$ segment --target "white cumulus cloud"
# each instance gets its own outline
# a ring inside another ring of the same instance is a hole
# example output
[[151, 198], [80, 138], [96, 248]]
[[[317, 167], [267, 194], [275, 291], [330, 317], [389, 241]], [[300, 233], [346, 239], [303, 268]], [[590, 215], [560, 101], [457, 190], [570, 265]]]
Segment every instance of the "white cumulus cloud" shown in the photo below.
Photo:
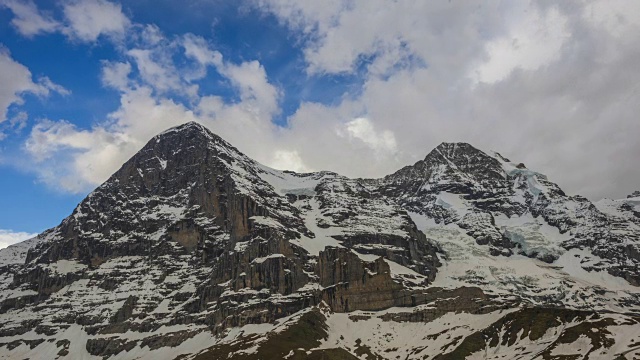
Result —
[[105, 0], [69, 0], [58, 3], [63, 13], [61, 17], [57, 18], [52, 14], [41, 11], [32, 0], [0, 0], [0, 5], [11, 10], [14, 16], [11, 21], [12, 25], [22, 36], [29, 37], [47, 33], [61, 32], [71, 39], [83, 42], [96, 42], [100, 36], [106, 36], [116, 40], [123, 38], [127, 29], [131, 24], [131, 20], [123, 13], [121, 4]]
[[394, 134], [388, 130], [377, 132], [372, 123], [369, 119], [362, 117], [349, 121], [339, 128], [337, 132], [339, 136], [345, 136], [352, 140], [357, 139], [376, 152], [392, 152], [396, 151], [396, 140]]
[[41, 33], [48, 33], [60, 30], [62, 26], [59, 22], [53, 19], [52, 16], [42, 13], [33, 2], [29, 0], [25, 1], [21, 0], [1, 0], [0, 5], [9, 9], [13, 12], [14, 17], [11, 21], [11, 23], [20, 34], [27, 37], [32, 37]]
[[54, 83], [47, 77], [42, 77], [34, 82], [32, 75], [27, 67], [14, 60], [8, 50], [0, 45], [0, 85], [0, 122], [6, 121], [8, 108], [13, 104], [23, 104], [23, 95], [28, 94], [33, 94], [39, 96], [48, 96], [51, 91], [57, 92], [63, 95], [68, 95], [69, 91], [59, 85]]
[[82, 41], [92, 42], [97, 40], [99, 36], [104, 35], [116, 37], [120, 37], [124, 35], [125, 31], [130, 24], [130, 20], [122, 11], [121, 5], [103, 0], [72, 0], [64, 3], [63, 10], [67, 26], [64, 31], [67, 35], [78, 39]]

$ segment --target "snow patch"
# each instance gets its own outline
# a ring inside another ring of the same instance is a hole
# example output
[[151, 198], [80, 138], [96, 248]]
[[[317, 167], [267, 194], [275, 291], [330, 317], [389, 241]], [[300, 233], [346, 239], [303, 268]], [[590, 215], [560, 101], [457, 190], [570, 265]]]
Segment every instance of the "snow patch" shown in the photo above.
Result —
[[614, 276], [605, 271], [588, 271], [583, 268], [591, 263], [597, 263], [603, 260], [584, 249], [570, 249], [559, 258], [553, 264], [562, 267], [562, 270], [575, 279], [583, 281], [586, 285], [597, 286], [614, 290], [625, 290], [637, 292], [638, 288], [633, 286], [622, 278]]
[[265, 257], [262, 257], [256, 258], [251, 262], [260, 264], [267, 260], [267, 259], [280, 258], [284, 258], [285, 256], [285, 255], [278, 253], [276, 254], [272, 254]]
[[63, 259], [53, 263], [44, 265], [43, 268], [49, 269], [51, 271], [55, 273], [62, 274], [73, 273], [81, 271], [87, 269], [88, 267], [87, 265], [80, 263], [74, 260], [67, 260]]
[[328, 246], [338, 247], [342, 247], [341, 242], [330, 236], [341, 234], [340, 231], [335, 228], [320, 228], [317, 224], [317, 220], [323, 217], [323, 216], [320, 210], [320, 203], [314, 198], [307, 200], [310, 207], [302, 216], [306, 227], [314, 233], [315, 237], [312, 238], [302, 235], [300, 239], [295, 240], [291, 240], [291, 242], [300, 246], [306, 250], [311, 255], [318, 256], [320, 252]]
[[335, 174], [327, 172], [300, 174], [284, 171], [276, 170], [260, 164], [256, 164], [259, 170], [258, 176], [272, 186], [278, 194], [283, 196], [288, 193], [298, 195], [306, 195], [311, 196], [315, 195], [315, 188], [324, 178], [336, 176]]
[[17, 243], [0, 250], [0, 267], [7, 265], [18, 264], [24, 264], [28, 250], [34, 247], [40, 243], [44, 241], [48, 241], [53, 237], [51, 233], [47, 235], [42, 235]]

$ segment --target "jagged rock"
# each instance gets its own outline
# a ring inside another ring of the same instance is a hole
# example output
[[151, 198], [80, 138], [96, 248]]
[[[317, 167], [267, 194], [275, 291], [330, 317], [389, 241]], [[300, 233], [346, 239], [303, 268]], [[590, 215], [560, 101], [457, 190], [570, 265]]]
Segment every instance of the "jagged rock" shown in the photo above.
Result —
[[135, 347], [136, 343], [135, 341], [127, 341], [123, 339], [115, 338], [99, 338], [95, 339], [91, 339], [87, 340], [86, 345], [86, 349], [89, 354], [97, 356], [109, 357], [113, 355], [116, 355], [124, 351], [129, 351]]
[[394, 306], [401, 306], [410, 303], [410, 299], [406, 300], [402, 293], [402, 285], [395, 283], [391, 278], [389, 265], [381, 257], [372, 262], [363, 262], [358, 256], [347, 249], [330, 247], [321, 252], [318, 260], [317, 271], [319, 275], [320, 285], [324, 287], [323, 294], [323, 299], [334, 311], [343, 312], [358, 310], [379, 310]]
[[138, 297], [132, 295], [127, 298], [124, 302], [122, 306], [110, 319], [110, 323], [114, 324], [123, 322], [129, 319], [133, 314], [136, 305], [138, 301]]

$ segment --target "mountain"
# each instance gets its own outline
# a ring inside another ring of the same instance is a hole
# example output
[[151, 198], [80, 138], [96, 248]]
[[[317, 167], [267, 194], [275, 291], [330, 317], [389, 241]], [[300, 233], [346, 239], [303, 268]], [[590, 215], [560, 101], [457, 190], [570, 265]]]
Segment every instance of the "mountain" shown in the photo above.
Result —
[[103, 184], [86, 197], [60, 225], [36, 237], [0, 251], [0, 358], [61, 359], [386, 359], [634, 359], [640, 356], [640, 196], [592, 203], [582, 196], [568, 196], [545, 176], [494, 152], [485, 152], [464, 143], [442, 143], [421, 160], [381, 179], [351, 179], [332, 172], [299, 173], [275, 170], [259, 164], [199, 124], [190, 122], [157, 135]]

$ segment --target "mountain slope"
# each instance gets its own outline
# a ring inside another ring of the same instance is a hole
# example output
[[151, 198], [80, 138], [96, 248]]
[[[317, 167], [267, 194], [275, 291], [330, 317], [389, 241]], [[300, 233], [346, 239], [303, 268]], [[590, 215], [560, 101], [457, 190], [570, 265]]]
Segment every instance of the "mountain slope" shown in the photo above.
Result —
[[[271, 169], [252, 160], [199, 124], [189, 123], [160, 133], [81, 203], [60, 225], [35, 238], [0, 251], [0, 358], [193, 358], [208, 359], [231, 358], [263, 359], [276, 358], [459, 358], [463, 356], [549, 358], [561, 353], [590, 359], [640, 356], [640, 337], [627, 334], [640, 332], [640, 313], [638, 216], [632, 201], [593, 204], [581, 197], [570, 197], [543, 175], [494, 153], [485, 153], [467, 144], [442, 144], [417, 163], [381, 179], [352, 179], [330, 172], [301, 174]], [[551, 319], [539, 326], [538, 317]]]

